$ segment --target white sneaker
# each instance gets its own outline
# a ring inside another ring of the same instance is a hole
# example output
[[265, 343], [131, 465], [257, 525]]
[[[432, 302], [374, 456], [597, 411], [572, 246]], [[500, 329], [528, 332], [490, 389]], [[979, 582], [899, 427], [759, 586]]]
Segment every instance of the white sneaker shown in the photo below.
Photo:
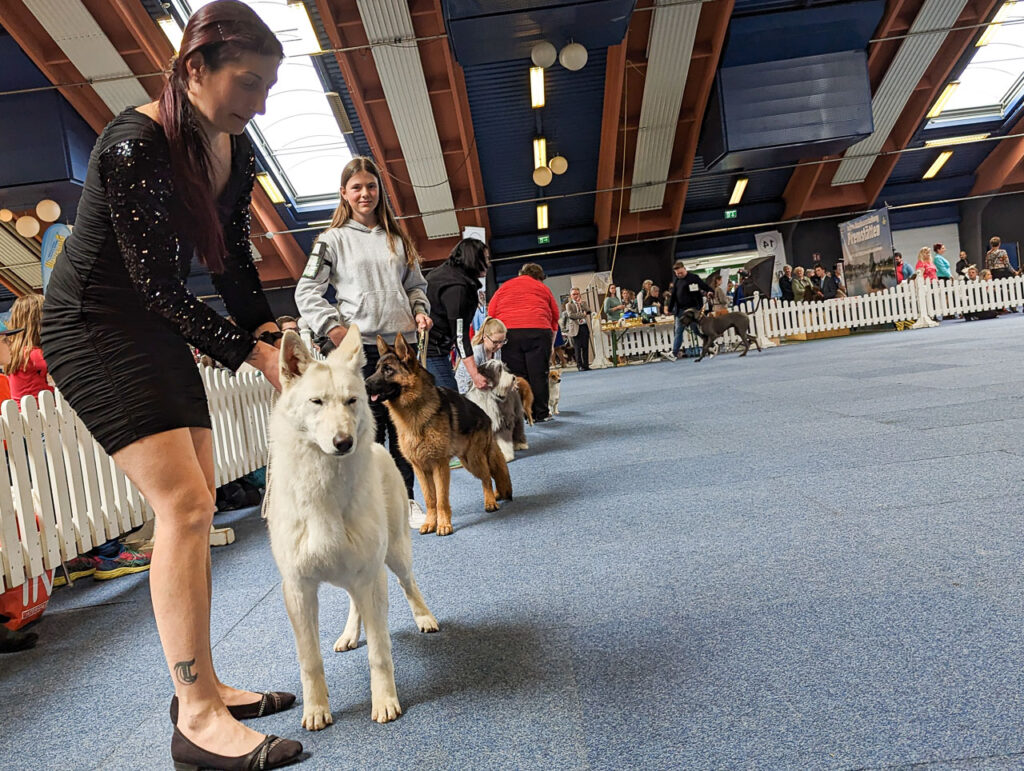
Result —
[[674, 361], [676, 360], [676, 356], [669, 352], [661, 352], [661, 356], [666, 359], [670, 361]]
[[417, 530], [426, 522], [426, 514], [420, 505], [413, 499], [409, 499], [409, 527]]

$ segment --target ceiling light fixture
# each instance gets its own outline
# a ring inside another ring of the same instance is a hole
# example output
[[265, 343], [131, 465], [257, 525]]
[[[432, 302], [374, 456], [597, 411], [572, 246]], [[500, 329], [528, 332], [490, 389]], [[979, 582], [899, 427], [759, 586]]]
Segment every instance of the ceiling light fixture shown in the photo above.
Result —
[[559, 155], [555, 155], [548, 161], [548, 166], [555, 175], [559, 175], [563, 174], [567, 171], [568, 165], [567, 159], [563, 156]]
[[548, 229], [548, 204], [545, 203], [537, 205], [537, 230], [544, 230]]
[[539, 166], [533, 171], [532, 178], [535, 184], [540, 187], [544, 187], [551, 183], [553, 177], [552, 170], [547, 166]]
[[947, 103], [960, 84], [959, 81], [954, 81], [947, 84], [936, 101], [931, 109], [926, 116], [929, 120], [939, 116]]
[[14, 216], [11, 210], [3, 207], [0, 211], [0, 222], [9, 222], [13, 220]]
[[547, 165], [547, 160], [546, 139], [543, 137], [538, 137], [533, 140], [534, 170]]
[[953, 151], [949, 151], [948, 150], [940, 153], [934, 162], [924, 174], [922, 179], [926, 180], [934, 178], [949, 159], [953, 155]]
[[586, 64], [588, 60], [588, 53], [586, 48], [582, 45], [574, 41], [563, 47], [559, 55], [559, 63], [566, 69], [572, 71], [577, 71], [583, 68]]
[[531, 59], [534, 65], [538, 67], [545, 68], [552, 66], [556, 61], [558, 54], [554, 45], [546, 41], [541, 41], [534, 45], [531, 51]]
[[281, 204], [285, 203], [285, 199], [282, 193], [269, 173], [265, 172], [256, 173], [256, 177], [272, 203], [277, 204]]
[[43, 199], [36, 205], [36, 214], [41, 221], [51, 223], [57, 221], [61, 213], [61, 209], [58, 203], [50, 199]]
[[988, 133], [983, 133], [979, 134], [949, 137], [941, 139], [925, 140], [925, 147], [940, 147], [957, 145], [973, 143], [987, 139], [991, 135]]
[[340, 130], [344, 134], [353, 134], [354, 130], [352, 126], [340, 96], [337, 92], [332, 91], [324, 93]]
[[740, 178], [736, 180], [733, 191], [729, 200], [729, 205], [732, 206], [739, 204], [742, 198], [748, 183], [748, 178]]
[[530, 67], [530, 74], [531, 102], [531, 107], [535, 109], [540, 108], [545, 106], [545, 95], [544, 68], [540, 67]]
[[25, 238], [34, 238], [40, 231], [40, 223], [35, 217], [28, 215], [24, 215], [17, 218], [15, 225], [16, 231]]

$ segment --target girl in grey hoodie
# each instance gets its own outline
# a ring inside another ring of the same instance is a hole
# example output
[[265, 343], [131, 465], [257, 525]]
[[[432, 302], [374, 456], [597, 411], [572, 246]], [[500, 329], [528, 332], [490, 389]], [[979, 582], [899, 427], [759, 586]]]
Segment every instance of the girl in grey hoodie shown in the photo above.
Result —
[[[379, 173], [371, 158], [355, 157], [344, 167], [341, 179], [341, 201], [333, 216], [329, 229], [319, 236], [295, 291], [296, 304], [304, 320], [308, 322], [315, 336], [328, 337], [334, 346], [339, 344], [352, 324], [358, 324], [366, 357], [364, 376], [372, 375], [380, 359], [375, 339], [379, 334], [392, 344], [397, 334], [431, 329], [425, 280], [420, 269], [417, 250], [405, 230], [395, 217], [381, 190]], [[396, 431], [382, 402], [372, 402], [371, 406], [377, 425], [376, 442], [387, 445], [405, 481], [410, 501], [410, 522], [422, 518], [422, 511], [413, 499], [413, 470], [399, 450]], [[337, 302], [332, 306], [324, 296], [328, 286], [333, 287]]]

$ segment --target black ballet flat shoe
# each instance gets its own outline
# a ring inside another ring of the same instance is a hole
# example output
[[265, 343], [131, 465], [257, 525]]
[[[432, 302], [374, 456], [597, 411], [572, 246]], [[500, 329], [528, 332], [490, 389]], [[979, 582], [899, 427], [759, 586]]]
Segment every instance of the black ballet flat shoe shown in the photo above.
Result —
[[230, 757], [218, 755], [202, 749], [186, 738], [176, 727], [172, 736], [171, 755], [175, 771], [199, 771], [199, 769], [210, 769], [216, 771], [263, 771], [282, 767], [307, 759], [299, 742], [280, 738], [276, 736], [268, 736], [255, 748], [245, 756]]
[[[296, 699], [296, 695], [286, 692], [264, 692], [259, 701], [248, 704], [231, 706], [227, 707], [230, 714], [237, 720], [257, 718], [281, 712], [291, 708]], [[179, 703], [176, 694], [172, 698], [169, 711], [172, 724], [177, 725]]]

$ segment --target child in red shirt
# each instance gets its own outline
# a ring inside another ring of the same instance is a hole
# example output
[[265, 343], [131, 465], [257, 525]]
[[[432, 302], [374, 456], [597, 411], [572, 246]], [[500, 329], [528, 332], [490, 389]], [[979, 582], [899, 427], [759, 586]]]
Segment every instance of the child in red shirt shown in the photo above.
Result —
[[40, 341], [40, 330], [42, 318], [43, 299], [41, 295], [32, 294], [19, 297], [11, 308], [10, 329], [4, 336], [10, 355], [9, 361], [4, 362], [4, 368], [9, 380], [11, 397], [19, 402], [24, 395], [35, 395], [44, 390], [53, 391], [53, 386], [49, 384], [47, 367], [43, 357]]

